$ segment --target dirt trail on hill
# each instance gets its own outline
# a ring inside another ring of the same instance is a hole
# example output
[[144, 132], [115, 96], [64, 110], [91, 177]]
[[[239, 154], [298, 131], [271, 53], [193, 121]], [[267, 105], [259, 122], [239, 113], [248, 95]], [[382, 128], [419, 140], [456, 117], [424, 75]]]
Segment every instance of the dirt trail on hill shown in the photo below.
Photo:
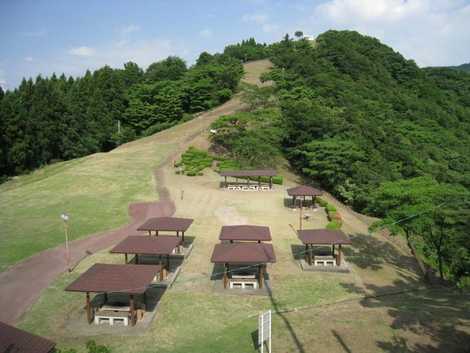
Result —
[[[119, 242], [129, 235], [144, 234], [136, 229], [148, 217], [172, 216], [176, 210], [169, 191], [165, 186], [163, 169], [171, 164], [191, 143], [195, 139], [205, 131], [213, 121], [222, 115], [234, 113], [244, 107], [239, 98], [236, 96], [222, 105], [172, 129], [166, 130], [146, 138], [161, 144], [175, 143], [178, 147], [155, 169], [154, 176], [156, 183], [156, 191], [159, 196], [159, 202], [140, 202], [130, 204], [128, 208], [130, 223], [117, 229], [101, 232], [70, 242], [70, 266], [67, 265], [65, 245], [63, 245], [41, 252], [9, 268], [0, 274], [0, 321], [15, 324], [18, 320], [40, 296], [42, 290], [46, 289], [60, 274], [66, 272], [69, 267], [73, 268], [85, 257], [96, 252], [107, 248]], [[131, 142], [118, 148], [126, 148], [137, 142]]]

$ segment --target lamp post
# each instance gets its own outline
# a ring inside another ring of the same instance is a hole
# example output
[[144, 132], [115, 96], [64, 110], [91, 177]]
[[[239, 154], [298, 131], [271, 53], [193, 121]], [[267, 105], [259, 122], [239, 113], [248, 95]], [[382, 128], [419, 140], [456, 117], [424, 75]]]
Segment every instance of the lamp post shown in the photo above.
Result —
[[70, 272], [70, 253], [68, 237], [68, 226], [69, 216], [68, 214], [64, 212], [60, 216], [64, 223], [65, 242], [66, 252], [66, 263], [69, 270]]

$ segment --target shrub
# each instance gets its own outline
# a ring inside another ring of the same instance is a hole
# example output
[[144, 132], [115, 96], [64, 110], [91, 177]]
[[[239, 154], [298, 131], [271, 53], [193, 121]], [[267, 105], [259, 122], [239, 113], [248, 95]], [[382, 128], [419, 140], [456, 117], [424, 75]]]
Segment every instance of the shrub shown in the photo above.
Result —
[[326, 211], [329, 213], [331, 212], [335, 212], [338, 210], [332, 205], [327, 203], [326, 207]]
[[321, 207], [325, 207], [329, 204], [326, 201], [320, 198], [316, 198], [316, 201]]
[[341, 228], [342, 224], [342, 222], [337, 220], [332, 220], [326, 225], [326, 229], [333, 230], [337, 230]]
[[197, 149], [191, 146], [182, 156], [181, 161], [176, 163], [175, 166], [182, 166], [184, 170], [184, 174], [191, 176], [202, 175], [202, 171], [206, 168], [210, 167], [214, 159], [207, 151]]

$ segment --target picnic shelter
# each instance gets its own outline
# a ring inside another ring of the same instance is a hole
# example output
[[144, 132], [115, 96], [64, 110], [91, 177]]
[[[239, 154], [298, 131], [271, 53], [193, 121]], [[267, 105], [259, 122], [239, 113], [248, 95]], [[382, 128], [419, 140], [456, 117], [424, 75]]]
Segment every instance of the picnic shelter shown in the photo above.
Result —
[[45, 338], [33, 334], [2, 322], [0, 322], [0, 352], [5, 353], [53, 353], [55, 350], [55, 343]]
[[[160, 265], [110, 264], [94, 264], [76, 280], [66, 287], [65, 291], [86, 293], [86, 308], [87, 319], [89, 323], [99, 323], [101, 318], [108, 320], [112, 323], [116, 319], [122, 320], [126, 326], [129, 320], [131, 325], [135, 325], [138, 319], [142, 318], [146, 308], [146, 291], [156, 279], [161, 270]], [[115, 303], [109, 299], [109, 294], [114, 293], [126, 294], [128, 297], [128, 303]], [[93, 306], [89, 293], [104, 294], [104, 303], [98, 307]]]
[[272, 244], [260, 243], [221, 243], [215, 245], [212, 256], [211, 262], [217, 264], [222, 264], [224, 268], [223, 277], [223, 282], [225, 290], [229, 285], [232, 289], [238, 287], [245, 288], [248, 284], [254, 288], [263, 288], [265, 277], [267, 264], [277, 262]]
[[181, 232], [183, 243], [185, 233], [193, 222], [193, 219], [173, 217], [154, 217], [146, 220], [142, 225], [137, 228], [138, 231], [148, 231], [149, 235], [152, 235], [152, 231], [155, 232], [155, 235], [158, 236], [160, 232], [175, 232], [177, 237], [178, 237]]
[[155, 238], [143, 236], [129, 236], [115, 246], [115, 247], [109, 251], [116, 254], [124, 254], [126, 265], [128, 262], [128, 254], [134, 255], [134, 263], [139, 264], [139, 256], [154, 256], [159, 258], [159, 264], [161, 267], [160, 280], [164, 280], [166, 276], [166, 272], [170, 270], [170, 256], [180, 253], [180, 247], [183, 243], [182, 239], [178, 237], [161, 235]]
[[[328, 264], [328, 258], [334, 259], [333, 265], [340, 266], [342, 262], [342, 245], [351, 245], [352, 243], [350, 239], [340, 230], [316, 229], [305, 229], [297, 231], [299, 238], [305, 246], [305, 251], [306, 259], [309, 265], [315, 264], [313, 265]], [[317, 256], [314, 252], [313, 246], [327, 246], [331, 247], [331, 254], [326, 256], [323, 254]], [[337, 246], [337, 251], [335, 251], [335, 246]]]
[[269, 227], [265, 226], [251, 225], [229, 225], [225, 226], [222, 226], [219, 237], [220, 241], [228, 241], [232, 243], [242, 241], [255, 241], [259, 243], [263, 241], [270, 241], [272, 240], [270, 231]]

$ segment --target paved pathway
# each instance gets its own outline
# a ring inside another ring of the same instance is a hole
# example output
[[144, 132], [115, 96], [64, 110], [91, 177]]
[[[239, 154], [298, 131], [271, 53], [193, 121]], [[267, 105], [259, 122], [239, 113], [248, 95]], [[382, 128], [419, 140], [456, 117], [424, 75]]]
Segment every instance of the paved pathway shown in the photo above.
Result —
[[[240, 98], [236, 96], [222, 105], [172, 129], [164, 131], [147, 138], [155, 139], [155, 143], [164, 143], [177, 138], [178, 148], [168, 156], [166, 160], [158, 166], [154, 173], [159, 201], [155, 202], [134, 203], [129, 205], [129, 214], [132, 220], [129, 224], [116, 229], [95, 234], [70, 242], [71, 255], [70, 264], [72, 268], [85, 257], [115, 244], [131, 234], [140, 234], [136, 229], [148, 217], [169, 216], [175, 213], [175, 206], [165, 185], [163, 169], [170, 164], [199, 136], [205, 131], [212, 122], [222, 115], [231, 114], [243, 108]], [[42, 291], [50, 285], [61, 274], [68, 270], [64, 245], [43, 251], [15, 265], [0, 273], [0, 321], [15, 324], [19, 319], [35, 302], [40, 296]], [[257, 75], [270, 66], [268, 61], [260, 61], [250, 64], [258, 70]], [[134, 141], [120, 147], [121, 149], [138, 142]], [[250, 67], [246, 67], [247, 72], [254, 71]]]

